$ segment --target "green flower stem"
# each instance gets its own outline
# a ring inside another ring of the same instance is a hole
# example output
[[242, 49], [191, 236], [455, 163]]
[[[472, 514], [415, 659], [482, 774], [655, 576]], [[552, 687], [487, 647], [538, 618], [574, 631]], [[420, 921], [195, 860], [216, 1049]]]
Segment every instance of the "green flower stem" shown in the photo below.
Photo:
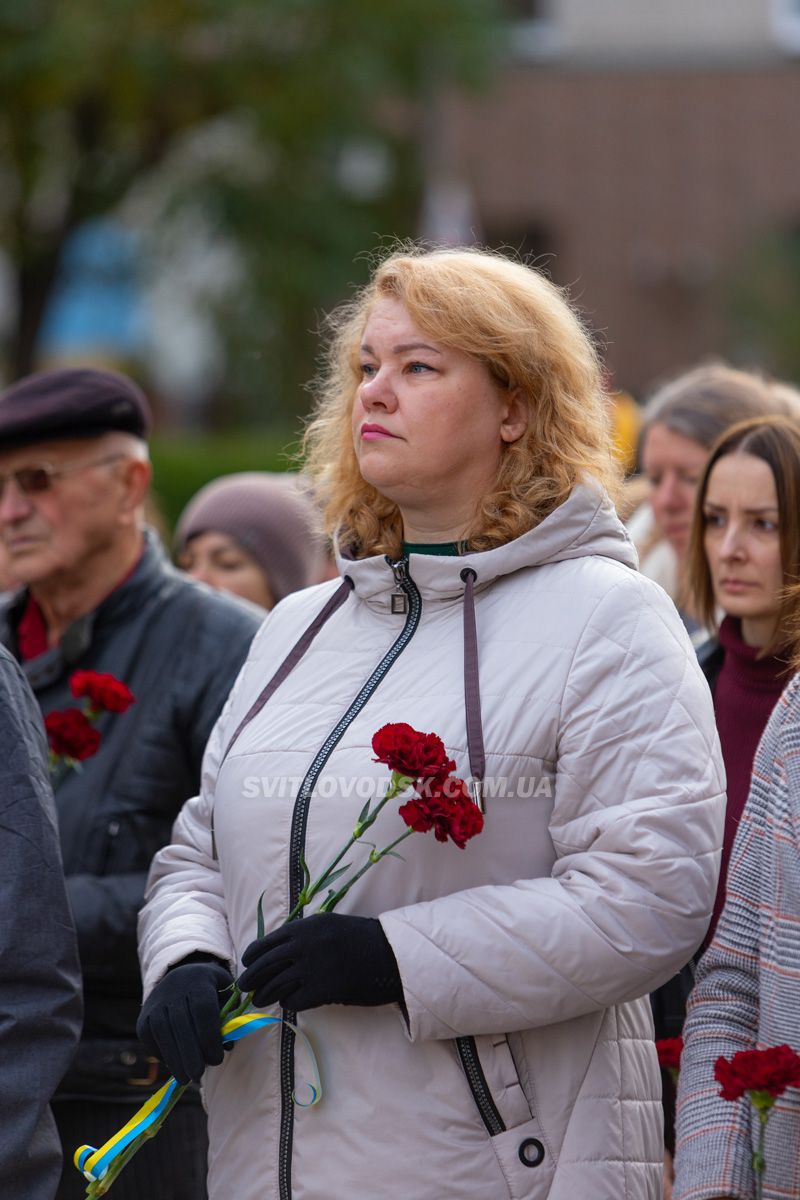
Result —
[[[392, 771], [390, 786], [385, 795], [378, 803], [374, 809], [368, 811], [363, 820], [358, 822], [346, 843], [317, 879], [302, 891], [297, 903], [287, 918], [287, 923], [297, 918], [314, 897], [327, 886], [331, 875], [345, 856], [375, 821], [386, 804], [400, 795], [415, 782], [413, 778]], [[331, 899], [320, 907], [320, 911], [332, 911]], [[335, 895], [334, 904], [346, 893], [346, 888]]]
[[[358, 822], [350, 837], [319, 878], [303, 890], [297, 904], [287, 918], [287, 923], [299, 917], [310, 900], [321, 891], [344, 857], [375, 821], [386, 804], [400, 795], [416, 781], [412, 778], [392, 771], [390, 788], [373, 810], [368, 809], [363, 819]], [[86, 1200], [96, 1200], [107, 1193], [115, 1179], [148, 1138], [154, 1137], [185, 1090], [185, 1086], [178, 1086], [159, 1119], [144, 1132], [138, 1136], [112, 1164], [102, 1180], [91, 1182], [86, 1191]], [[330, 912], [348, 892], [351, 886], [371, 868], [411, 834], [413, 830], [409, 828], [381, 851], [372, 850], [364, 866], [336, 893], [328, 897], [320, 907], [320, 912]], [[252, 993], [243, 994], [235, 982], [230, 995], [220, 1013], [220, 1022], [241, 1015], [251, 1008]]]
[[49, 766], [51, 774], [51, 785], [54, 792], [67, 776], [70, 770], [75, 769], [77, 765], [77, 760], [65, 757], [60, 757], [51, 750], [49, 752]]
[[248, 1011], [251, 1006], [252, 998], [253, 993], [243, 994], [238, 986], [234, 981], [231, 996], [220, 1011], [220, 1025], [224, 1024], [229, 1017], [234, 1018], [239, 1016]]
[[188, 1084], [176, 1088], [159, 1119], [145, 1131], [137, 1137], [111, 1165], [103, 1179], [89, 1183], [85, 1195], [87, 1200], [93, 1200], [106, 1194], [119, 1174], [148, 1138], [153, 1138], [157, 1134], [169, 1113], [184, 1093]]
[[[370, 857], [370, 865], [372, 865], [384, 857], [393, 852], [396, 846], [408, 838], [415, 831], [409, 827], [391, 843], [382, 850], [378, 852], [373, 852]], [[362, 867], [362, 874], [364, 869]]]
[[[91, 1182], [86, 1190], [86, 1200], [93, 1200], [106, 1194], [118, 1175], [146, 1141], [157, 1134], [170, 1112], [183, 1094], [187, 1085], [181, 1085], [176, 1088], [163, 1112], [157, 1121], [135, 1139], [111, 1165], [102, 1180]], [[230, 997], [220, 1012], [220, 1025], [224, 1024], [229, 1017], [237, 1017], [251, 1008], [252, 993], [243, 994], [234, 982]]]
[[[766, 1166], [765, 1147], [766, 1128], [774, 1101], [773, 1097], [769, 1096], [769, 1103], [764, 1103], [762, 1094], [750, 1092], [750, 1096], [758, 1115], [759, 1127], [759, 1137], [758, 1148], [752, 1154], [752, 1166], [756, 1181], [756, 1200], [763, 1200], [764, 1175]], [[759, 1101], [755, 1100], [755, 1095], [759, 1095]]]
[[402, 834], [386, 847], [379, 851], [374, 850], [370, 852], [366, 862], [362, 867], [338, 892], [326, 899], [320, 907], [320, 912], [331, 912], [350, 889], [369, 869], [394, 850], [398, 845], [409, 837], [415, 831], [408, 827]]
[[361, 836], [375, 821], [382, 810], [389, 801], [394, 800], [416, 782], [415, 777], [406, 776], [395, 771], [391, 772], [391, 781], [390, 786], [385, 795], [373, 810], [368, 813], [363, 822], [357, 823], [352, 836], [351, 844]]

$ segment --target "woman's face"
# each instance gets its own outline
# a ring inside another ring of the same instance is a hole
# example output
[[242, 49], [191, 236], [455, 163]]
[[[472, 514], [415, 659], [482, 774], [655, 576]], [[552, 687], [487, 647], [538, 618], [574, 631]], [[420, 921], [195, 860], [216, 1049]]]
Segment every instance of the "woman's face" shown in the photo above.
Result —
[[673, 548], [679, 559], [684, 559], [688, 548], [693, 507], [697, 489], [708, 455], [707, 449], [689, 437], [670, 431], [664, 424], [656, 423], [646, 433], [642, 453], [642, 467], [652, 489], [650, 499], [657, 529]]
[[781, 557], [778, 499], [772, 470], [764, 460], [746, 453], [734, 453], [717, 460], [709, 476], [703, 508], [704, 542], [716, 603], [729, 615], [741, 618], [743, 639], [750, 645], [765, 645], [772, 639], [780, 606], [780, 593], [785, 581]]
[[191, 538], [178, 558], [178, 565], [192, 577], [216, 589], [241, 597], [270, 610], [275, 602], [267, 580], [258, 562], [233, 538], [222, 533], [210, 531]]
[[494, 487], [505, 443], [519, 439], [527, 425], [527, 408], [515, 391], [499, 388], [483, 363], [464, 352], [441, 345], [417, 328], [401, 301], [384, 297], [374, 305], [363, 333], [360, 361], [361, 379], [352, 410], [352, 428], [356, 455], [363, 478], [400, 507], [406, 541], [453, 541], [462, 535], [474, 516], [477, 500]]

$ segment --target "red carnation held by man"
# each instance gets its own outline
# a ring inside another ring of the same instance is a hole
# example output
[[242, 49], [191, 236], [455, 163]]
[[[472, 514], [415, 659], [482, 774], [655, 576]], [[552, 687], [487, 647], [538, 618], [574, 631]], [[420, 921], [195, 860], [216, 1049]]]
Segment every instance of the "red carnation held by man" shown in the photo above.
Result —
[[679, 1037], [657, 1039], [655, 1043], [659, 1064], [662, 1069], [677, 1072], [680, 1068], [680, 1062], [683, 1049], [683, 1038]]
[[73, 694], [77, 699], [86, 698], [94, 708], [123, 714], [135, 701], [133, 694], [127, 686], [112, 674], [89, 671], [75, 671], [70, 678], [70, 687]]
[[51, 753], [57, 757], [71, 760], [82, 761], [91, 757], [98, 751], [102, 735], [91, 724], [85, 714], [77, 708], [60, 711], [54, 711], [46, 716], [44, 722]]

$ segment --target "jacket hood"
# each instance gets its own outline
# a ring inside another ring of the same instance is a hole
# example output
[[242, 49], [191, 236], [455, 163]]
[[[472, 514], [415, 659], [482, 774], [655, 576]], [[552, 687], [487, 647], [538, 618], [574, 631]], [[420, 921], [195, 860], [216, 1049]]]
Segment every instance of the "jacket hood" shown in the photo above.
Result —
[[[448, 599], [462, 595], [464, 587], [462, 572], [469, 567], [475, 572], [477, 590], [504, 576], [525, 568], [590, 556], [601, 556], [615, 560], [635, 570], [639, 566], [636, 551], [606, 492], [595, 484], [581, 484], [576, 486], [566, 501], [536, 527], [511, 542], [487, 551], [470, 553], [453, 558], [416, 554], [409, 556], [409, 571], [421, 593], [429, 598]], [[393, 575], [384, 556], [378, 555], [356, 560], [338, 549], [337, 560], [341, 574], [350, 579], [358, 596], [366, 601], [385, 595], [394, 585]]]

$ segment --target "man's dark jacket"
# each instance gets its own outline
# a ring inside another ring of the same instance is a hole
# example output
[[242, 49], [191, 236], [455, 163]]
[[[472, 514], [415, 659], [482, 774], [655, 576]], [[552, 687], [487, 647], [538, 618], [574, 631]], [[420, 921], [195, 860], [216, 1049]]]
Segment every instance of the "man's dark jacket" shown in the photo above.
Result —
[[[68, 893], [77, 929], [84, 984], [85, 1029], [77, 1057], [60, 1090], [60, 1096], [139, 1097], [147, 1079], [153, 1084], [153, 1071], [134, 1035], [141, 997], [135, 926], [151, 858], [170, 838], [171, 827], [184, 801], [198, 791], [203, 750], [260, 622], [257, 609], [193, 582], [170, 565], [156, 536], [148, 530], [144, 553], [133, 574], [92, 612], [69, 626], [58, 647], [22, 664], [43, 713], [79, 705], [69, 690], [69, 676], [77, 669], [112, 673], [131, 689], [137, 702], [124, 714], [105, 713], [97, 723], [103, 738], [97, 755], [56, 777], [55, 792]], [[28, 599], [25, 591], [0, 600], [0, 640], [19, 658], [16, 628]]]
[[66, 899], [41, 715], [16, 662], [0, 647], [0, 925], [0, 1200], [45, 1200], [54, 1195], [61, 1171], [61, 1150], [48, 1104], [77, 1046], [81, 1020], [80, 979], [76, 941]]

